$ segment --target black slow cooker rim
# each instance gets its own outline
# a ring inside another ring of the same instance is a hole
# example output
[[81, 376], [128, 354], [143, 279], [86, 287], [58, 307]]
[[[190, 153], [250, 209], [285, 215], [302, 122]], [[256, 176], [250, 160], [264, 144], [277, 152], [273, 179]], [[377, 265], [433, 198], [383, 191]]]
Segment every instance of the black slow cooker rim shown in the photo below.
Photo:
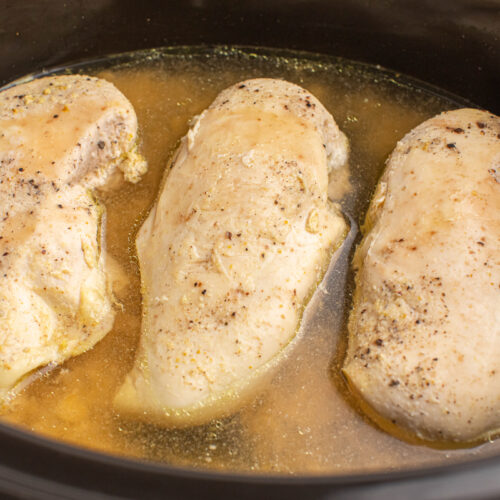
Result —
[[482, 468], [486, 466], [500, 466], [500, 456], [484, 457], [464, 460], [449, 464], [437, 464], [429, 466], [379, 472], [323, 475], [293, 475], [261, 473], [228, 472], [190, 467], [180, 467], [169, 464], [116, 455], [98, 450], [94, 450], [44, 436], [0, 421], [0, 437], [8, 436], [31, 446], [88, 461], [97, 462], [121, 469], [127, 468], [143, 472], [202, 480], [232, 482], [236, 483], [275, 484], [345, 485], [354, 484], [375, 483], [413, 479], [426, 476], [445, 476], [451, 474], [458, 474], [472, 468]]
[[[68, 0], [61, 9], [61, 3], [52, 1], [7, 0], [0, 21], [0, 51], [2, 58], [0, 81], [44, 65], [62, 65], [67, 54], [94, 55], [120, 50], [156, 46], [160, 40], [166, 45], [215, 42], [286, 46], [290, 48], [307, 47], [318, 53], [340, 54], [359, 61], [379, 62], [386, 67], [394, 67], [440, 85], [446, 79], [448, 88], [457, 94], [471, 98], [498, 114], [500, 109], [496, 84], [498, 80], [498, 20], [492, 16], [499, 0], [442, 0], [407, 0], [403, 2], [362, 0], [346, 2], [338, 0], [279, 0], [235, 2], [228, 0], [168, 0], [168, 10], [166, 0], [87, 0]], [[474, 459], [458, 463], [401, 471], [356, 475], [311, 477], [293, 476], [256, 476], [210, 472], [168, 466], [105, 454], [60, 442], [0, 423], [0, 496], [5, 499], [4, 480], [16, 477], [23, 480], [21, 471], [17, 477], [15, 467], [36, 456], [49, 456], [52, 450], [61, 462], [74, 456], [83, 465], [95, 462], [129, 470], [143, 470], [167, 478], [173, 483], [180, 476], [208, 484], [226, 481], [236, 484], [326, 485], [334, 488], [356, 481], [367, 485], [363, 498], [375, 498], [368, 489], [369, 485], [432, 477], [443, 478], [449, 490], [431, 498], [485, 498], [482, 480], [490, 481], [487, 498], [497, 498], [500, 490], [500, 456]], [[449, 483], [457, 477], [483, 468], [488, 475], [475, 475], [477, 491], [471, 486], [468, 494]], [[411, 494], [404, 494], [404, 498], [428, 498], [425, 494], [419, 494], [415, 480]], [[33, 472], [42, 492], [44, 474], [38, 469]], [[101, 498], [98, 487], [93, 487], [92, 498]], [[18, 444], [21, 449], [17, 462], [10, 454], [16, 454]], [[24, 464], [25, 477], [31, 472], [29, 464]], [[44, 498], [66, 498], [61, 494], [52, 496], [45, 494]], [[330, 489], [322, 489], [321, 498], [326, 498]], [[95, 8], [101, 3], [107, 6], [103, 11]], [[393, 498], [403, 498], [402, 490]], [[280, 498], [300, 498], [294, 494]], [[18, 498], [16, 488], [10, 488], [14, 495]], [[266, 494], [260, 498], [276, 498]], [[167, 498], [181, 498], [173, 494]], [[77, 498], [90, 498], [82, 494]]]

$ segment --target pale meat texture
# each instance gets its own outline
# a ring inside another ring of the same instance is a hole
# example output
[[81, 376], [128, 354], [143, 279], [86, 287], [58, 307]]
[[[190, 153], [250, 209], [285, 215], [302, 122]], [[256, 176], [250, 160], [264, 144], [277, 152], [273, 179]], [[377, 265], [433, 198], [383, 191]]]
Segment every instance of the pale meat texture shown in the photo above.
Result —
[[346, 163], [348, 150], [346, 139], [322, 104], [304, 89], [282, 80], [256, 79], [237, 84], [221, 92], [211, 106], [195, 121], [176, 154], [158, 200], [139, 232], [136, 241], [141, 272], [144, 310], [141, 341], [134, 368], [127, 377], [115, 401], [117, 410], [176, 425], [197, 423], [229, 413], [241, 404], [243, 394], [256, 389], [258, 380], [276, 364], [280, 354], [296, 335], [304, 305], [322, 277], [333, 251], [341, 242], [346, 232], [346, 225], [337, 207], [327, 201], [328, 172]]
[[378, 186], [367, 217], [365, 237], [356, 252], [354, 264], [357, 269], [355, 298], [349, 324], [349, 347], [343, 370], [353, 388], [383, 417], [425, 439], [466, 442], [493, 436], [500, 428], [500, 119], [484, 111], [462, 109], [443, 113], [421, 124], [400, 141], [388, 161], [386, 170]]
[[129, 181], [136, 182], [144, 171], [145, 163], [136, 152], [137, 119], [130, 103], [113, 85], [105, 81], [85, 76], [57, 76], [44, 78], [12, 87], [0, 93], [0, 401], [7, 400], [27, 382], [26, 375], [41, 366], [57, 364], [90, 348], [112, 328], [114, 314], [112, 305], [113, 299], [105, 269], [105, 253], [102, 246], [102, 227], [103, 209], [92, 195], [92, 189], [104, 185], [118, 166]]

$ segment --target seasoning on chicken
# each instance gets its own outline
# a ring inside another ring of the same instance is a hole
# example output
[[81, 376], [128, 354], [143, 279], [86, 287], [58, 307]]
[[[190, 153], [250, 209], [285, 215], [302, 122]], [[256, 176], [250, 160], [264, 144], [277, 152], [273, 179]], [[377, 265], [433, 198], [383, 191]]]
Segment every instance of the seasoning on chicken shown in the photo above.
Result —
[[257, 383], [278, 361], [296, 334], [303, 308], [323, 275], [334, 249], [340, 245], [346, 233], [346, 224], [337, 207], [327, 201], [328, 172], [342, 166], [347, 160], [347, 141], [326, 109], [306, 90], [285, 81], [269, 79], [256, 79], [239, 83], [221, 92], [211, 106], [198, 117], [176, 153], [157, 202], [138, 233], [136, 242], [141, 271], [143, 298], [142, 336], [135, 364], [116, 397], [115, 406], [119, 411], [158, 422], [179, 425], [198, 423], [233, 412], [240, 405], [243, 396], [257, 387]]
[[9, 399], [26, 383], [28, 374], [39, 367], [57, 364], [90, 348], [111, 329], [114, 316], [113, 299], [105, 269], [105, 253], [102, 240], [104, 210], [92, 195], [92, 189], [104, 185], [116, 167], [122, 170], [126, 179], [135, 183], [145, 170], [145, 162], [136, 151], [137, 120], [133, 108], [124, 96], [109, 82], [86, 76], [53, 76], [12, 87], [0, 93], [0, 401]]
[[500, 428], [500, 118], [481, 110], [462, 109], [443, 113], [421, 124], [400, 141], [390, 157], [371, 204], [366, 221], [364, 239], [356, 251], [354, 265], [357, 269], [355, 298], [349, 324], [349, 347], [343, 370], [354, 390], [385, 419], [425, 439], [463, 442], [489, 438]]

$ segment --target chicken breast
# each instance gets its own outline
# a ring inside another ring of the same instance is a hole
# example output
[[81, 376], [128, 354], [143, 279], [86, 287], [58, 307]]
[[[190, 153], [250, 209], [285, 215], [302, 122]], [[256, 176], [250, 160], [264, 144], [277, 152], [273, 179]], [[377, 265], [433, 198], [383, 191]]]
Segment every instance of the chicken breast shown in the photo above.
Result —
[[59, 363], [90, 348], [111, 329], [114, 315], [112, 305], [113, 299], [105, 270], [105, 254], [102, 241], [103, 209], [92, 194], [92, 189], [104, 185], [118, 166], [129, 181], [136, 182], [144, 171], [145, 163], [136, 152], [137, 121], [133, 108], [124, 96], [109, 82], [85, 76], [56, 76], [43, 78], [12, 87], [0, 94], [0, 400], [8, 400], [22, 385], [29, 373], [41, 366]]
[[357, 270], [354, 304], [349, 323], [349, 346], [343, 370], [353, 388], [384, 419], [428, 440], [467, 442], [492, 436], [500, 429], [500, 119], [486, 112], [473, 109], [461, 109], [443, 113], [421, 124], [400, 141], [390, 157], [373, 199], [367, 216], [364, 239], [356, 251], [354, 265]]
[[232, 412], [277, 361], [296, 334], [304, 306], [323, 275], [334, 249], [339, 246], [346, 232], [346, 225], [338, 209], [327, 201], [328, 172], [343, 165], [347, 158], [347, 140], [321, 103], [305, 90], [288, 82], [270, 79], [254, 79], [237, 84], [223, 91], [206, 111], [196, 119], [177, 152], [157, 202], [139, 232], [136, 241], [141, 273], [144, 311], [140, 344], [135, 364], [114, 401], [118, 410], [158, 422], [177, 425], [197, 423]]

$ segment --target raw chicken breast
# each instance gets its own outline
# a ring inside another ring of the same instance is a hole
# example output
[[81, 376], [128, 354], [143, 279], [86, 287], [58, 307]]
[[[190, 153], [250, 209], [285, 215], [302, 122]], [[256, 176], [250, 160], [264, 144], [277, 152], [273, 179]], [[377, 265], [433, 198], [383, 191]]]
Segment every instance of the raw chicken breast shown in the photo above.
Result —
[[179, 425], [196, 423], [234, 411], [242, 402], [242, 394], [255, 389], [258, 380], [276, 364], [280, 354], [296, 335], [303, 308], [323, 275], [334, 249], [339, 246], [346, 232], [346, 225], [338, 209], [327, 201], [328, 171], [342, 166], [347, 160], [347, 140], [321, 103], [305, 90], [288, 82], [269, 79], [254, 79], [237, 84], [222, 92], [213, 103], [194, 123], [177, 152], [157, 202], [139, 232], [136, 241], [141, 270], [144, 312], [140, 345], [135, 364], [117, 395], [115, 403], [118, 410], [158, 422]]
[[343, 370], [351, 385], [383, 418], [425, 439], [445, 441], [471, 441], [491, 436], [500, 429], [500, 119], [486, 112], [473, 109], [463, 109], [444, 113], [425, 122], [412, 131], [399, 143], [389, 159], [368, 212], [364, 239], [356, 251], [354, 262], [357, 272], [354, 304], [349, 323], [349, 347]]
[[135, 151], [137, 120], [131, 104], [113, 85], [105, 81], [85, 76], [57, 76], [44, 78], [9, 88], [0, 94], [0, 401], [8, 399], [30, 379], [25, 376], [43, 365], [57, 364], [90, 348], [112, 328], [113, 320], [112, 295], [105, 272], [105, 258], [102, 246], [102, 227], [103, 209], [92, 195], [91, 189], [105, 184], [115, 167], [122, 169], [127, 179], [135, 183], [144, 171], [145, 163]]

